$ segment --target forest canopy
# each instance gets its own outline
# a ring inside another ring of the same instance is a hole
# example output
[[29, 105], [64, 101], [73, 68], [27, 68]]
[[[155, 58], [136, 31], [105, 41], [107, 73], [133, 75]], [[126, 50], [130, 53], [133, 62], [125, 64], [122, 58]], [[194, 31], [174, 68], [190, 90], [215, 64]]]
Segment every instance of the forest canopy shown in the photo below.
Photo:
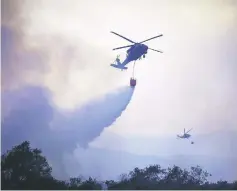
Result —
[[[212, 182], [208, 182], [208, 178], [211, 174], [202, 169], [200, 166], [192, 167], [188, 170], [175, 166], [164, 169], [158, 164], [151, 165], [142, 169], [138, 168], [138, 167], [127, 173], [121, 175], [119, 181], [111, 180], [106, 180], [103, 184], [94, 178], [90, 177], [88, 179], [84, 179], [80, 176], [74, 178], [70, 178], [70, 180], [61, 181], [56, 179], [52, 176], [52, 169], [48, 163], [46, 157], [43, 155], [41, 150], [37, 148], [31, 148], [30, 143], [31, 142], [25, 141], [22, 143], [12, 148], [12, 149], [1, 155], [1, 189], [5, 190], [8, 189], [14, 190], [35, 189], [46, 189], [53, 190], [51, 189], [64, 190], [99, 190], [103, 189], [114, 190], [130, 190], [141, 189], [143, 190], [166, 189], [219, 189], [230, 190], [237, 189], [237, 181], [233, 182], [229, 182], [221, 180], [214, 183]], [[77, 175], [81, 175], [79, 171]]]

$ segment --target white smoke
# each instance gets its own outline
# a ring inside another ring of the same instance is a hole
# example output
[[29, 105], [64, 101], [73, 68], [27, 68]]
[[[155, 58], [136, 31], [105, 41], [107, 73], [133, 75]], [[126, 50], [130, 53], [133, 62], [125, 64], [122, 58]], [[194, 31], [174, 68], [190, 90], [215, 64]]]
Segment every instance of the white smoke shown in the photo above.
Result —
[[[29, 140], [35, 147], [40, 148], [49, 160], [53, 167], [54, 173], [57, 177], [63, 178], [68, 177], [71, 173], [67, 175], [65, 170], [71, 165], [69, 160], [63, 162], [63, 156], [72, 154], [77, 147], [77, 145], [87, 148], [89, 143], [99, 136], [103, 132], [104, 128], [111, 126], [126, 108], [130, 101], [134, 92], [134, 88], [128, 87], [122, 87], [112, 92], [86, 103], [81, 107], [72, 112], [64, 114], [57, 111], [50, 103], [50, 97], [47, 97], [46, 90], [36, 87], [29, 87], [18, 91], [3, 93], [3, 100], [8, 111], [4, 118], [2, 118], [2, 132], [3, 136], [2, 141], [2, 147], [3, 151], [9, 149], [13, 146], [22, 142], [22, 141]], [[74, 161], [73, 157], [70, 161]], [[52, 128], [50, 130], [50, 123]]]

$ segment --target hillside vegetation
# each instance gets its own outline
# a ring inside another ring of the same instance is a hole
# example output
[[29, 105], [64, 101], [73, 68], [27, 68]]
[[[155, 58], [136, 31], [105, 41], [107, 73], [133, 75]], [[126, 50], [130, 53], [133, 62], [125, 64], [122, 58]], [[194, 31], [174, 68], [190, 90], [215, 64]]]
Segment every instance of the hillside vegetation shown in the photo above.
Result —
[[[36, 148], [30, 148], [30, 142], [26, 141], [14, 147], [1, 156], [1, 189], [21, 190], [28, 189], [40, 189], [44, 190], [46, 189], [50, 190], [54, 189], [61, 190], [89, 190], [102, 189], [101, 183], [95, 179], [91, 177], [86, 180], [80, 177], [72, 178], [67, 181], [59, 181], [52, 176], [52, 169], [49, 165], [46, 158], [42, 154], [41, 150]], [[208, 182], [208, 177], [212, 175], [210, 174], [198, 166], [192, 167], [188, 170], [175, 166], [165, 169], [158, 165], [151, 165], [143, 169], [137, 168], [126, 174], [122, 174], [119, 181], [109, 180], [105, 182], [109, 190], [134, 190], [140, 189], [144, 190], [171, 189], [223, 189], [237, 189], [237, 181], [231, 183], [223, 180], [213, 183]], [[79, 171], [77, 175], [81, 175]]]

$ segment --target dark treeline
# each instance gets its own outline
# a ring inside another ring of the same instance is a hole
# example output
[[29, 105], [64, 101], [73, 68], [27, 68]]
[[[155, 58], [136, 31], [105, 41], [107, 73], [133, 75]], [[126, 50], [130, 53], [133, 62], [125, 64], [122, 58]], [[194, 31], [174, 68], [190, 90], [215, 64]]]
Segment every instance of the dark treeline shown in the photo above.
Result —
[[[22, 190], [31, 189], [50, 190], [54, 189], [61, 190], [91, 190], [102, 189], [101, 184], [96, 179], [90, 178], [86, 180], [79, 178], [72, 178], [68, 181], [59, 181], [52, 176], [52, 169], [49, 165], [46, 158], [42, 154], [40, 149], [32, 149], [29, 142], [26, 141], [21, 144], [12, 148], [11, 150], [1, 156], [1, 189]], [[131, 190], [141, 189], [145, 190], [160, 189], [214, 189], [237, 189], [237, 181], [230, 183], [226, 181], [219, 181], [215, 183], [211, 183], [207, 181], [210, 174], [199, 167], [193, 167], [189, 170], [179, 168], [178, 166], [174, 166], [171, 168], [164, 169], [157, 165], [152, 165], [143, 169], [136, 168], [127, 174], [122, 174], [119, 181], [107, 180], [106, 184], [109, 190]]]

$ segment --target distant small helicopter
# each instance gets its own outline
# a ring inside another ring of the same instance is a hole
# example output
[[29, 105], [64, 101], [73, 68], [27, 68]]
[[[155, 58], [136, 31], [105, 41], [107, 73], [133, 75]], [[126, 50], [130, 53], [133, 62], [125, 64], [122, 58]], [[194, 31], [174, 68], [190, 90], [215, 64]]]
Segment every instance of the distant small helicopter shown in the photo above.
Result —
[[189, 135], [188, 133], [193, 129], [189, 129], [186, 133], [185, 131], [185, 127], [184, 129], [184, 134], [182, 135], [177, 135], [178, 138], [187, 138], [187, 139], [191, 137], [190, 133]]
[[[185, 127], [184, 130], [184, 134], [182, 135], [177, 135], [177, 138], [186, 139], [184, 138], [188, 139], [192, 136], [189, 134], [188, 133], [193, 129], [189, 129], [186, 133], [185, 131]], [[191, 143], [192, 144], [194, 144], [193, 140]]]
[[148, 48], [150, 50], [152, 50], [160, 53], [164, 53], [162, 51], [156, 50], [148, 47], [147, 45], [141, 43], [143, 43], [153, 39], [163, 36], [162, 34], [145, 40], [141, 42], [137, 43], [115, 32], [111, 31], [111, 33], [112, 33], [134, 44], [130, 45], [129, 45], [116, 48], [112, 49], [115, 50], [125, 48], [129, 48], [127, 51], [127, 55], [125, 60], [121, 63], [119, 57], [117, 57], [115, 61], [117, 63], [115, 64], [111, 64], [111, 66], [122, 70], [126, 70], [128, 68], [124, 66], [130, 63], [128, 62], [134, 61], [134, 64], [137, 59], [145, 58], [145, 56], [147, 53]]

